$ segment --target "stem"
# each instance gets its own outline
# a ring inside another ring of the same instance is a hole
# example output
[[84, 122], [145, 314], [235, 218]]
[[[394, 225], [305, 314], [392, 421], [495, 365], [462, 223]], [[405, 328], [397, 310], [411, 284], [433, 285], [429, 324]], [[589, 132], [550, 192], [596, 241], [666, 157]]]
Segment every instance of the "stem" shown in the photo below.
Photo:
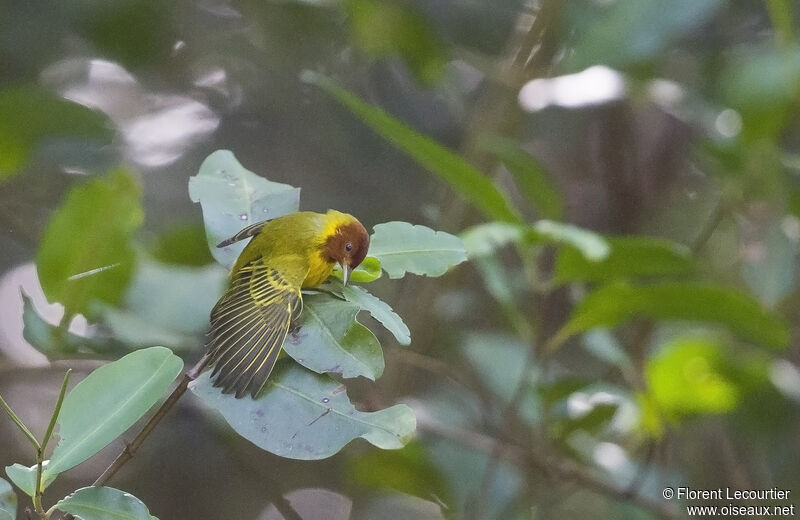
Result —
[[63, 404], [69, 379], [72, 369], [68, 369], [65, 374], [57, 401], [49, 424], [41, 444], [43, 452], [46, 448], [52, 435], [53, 431], [60, 413], [61, 408]]
[[41, 447], [38, 441], [32, 433], [10, 407], [4, 399], [0, 395], [0, 404], [12, 420], [29, 440], [32, 443], [36, 450], [40, 450]]
[[42, 487], [43, 467], [45, 451], [50, 440], [58, 418], [65, 396], [71, 370], [72, 369], [68, 369], [65, 374], [56, 404], [45, 434], [39, 448], [37, 448], [37, 466], [35, 490], [33, 498], [33, 503], [35, 511], [40, 517], [45, 518], [49, 517], [49, 513], [45, 513], [43, 509], [42, 502], [43, 489]]
[[194, 380], [205, 367], [210, 358], [207, 353], [186, 373], [181, 381], [152, 417], [148, 421], [139, 432], [131, 443], [128, 443], [112, 463], [96, 480], [92, 486], [103, 486], [123, 466], [131, 459], [144, 441], [172, 407], [185, 392], [190, 382]]

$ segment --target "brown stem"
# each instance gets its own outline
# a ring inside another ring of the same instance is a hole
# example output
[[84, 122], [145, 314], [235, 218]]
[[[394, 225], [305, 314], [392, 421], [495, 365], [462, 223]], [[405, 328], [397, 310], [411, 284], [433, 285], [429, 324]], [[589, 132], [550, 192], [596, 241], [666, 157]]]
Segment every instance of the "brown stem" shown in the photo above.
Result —
[[109, 467], [101, 474], [93, 484], [93, 486], [102, 486], [123, 466], [131, 459], [144, 441], [177, 401], [186, 391], [189, 383], [195, 379], [205, 367], [210, 359], [207, 353], [186, 373], [181, 381], [152, 417], [147, 422], [132, 441], [128, 444], [124, 448]]

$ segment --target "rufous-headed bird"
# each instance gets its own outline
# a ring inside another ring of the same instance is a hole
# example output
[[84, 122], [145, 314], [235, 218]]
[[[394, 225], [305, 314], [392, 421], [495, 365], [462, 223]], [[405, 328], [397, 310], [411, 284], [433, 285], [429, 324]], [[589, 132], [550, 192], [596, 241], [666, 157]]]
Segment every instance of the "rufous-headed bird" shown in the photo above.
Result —
[[363, 225], [353, 216], [334, 210], [325, 213], [299, 212], [249, 226], [216, 247], [222, 247], [252, 236], [232, 268], [229, 287], [211, 311], [210, 341], [208, 347], [209, 364], [213, 366], [212, 377], [214, 386], [221, 387], [224, 393], [234, 393], [238, 399], [248, 393], [255, 398], [264, 386], [277, 360], [288, 331], [303, 309], [301, 289], [318, 286], [330, 276], [336, 262], [341, 266], [345, 285], [351, 273], [365, 258], [369, 244], [369, 236]]

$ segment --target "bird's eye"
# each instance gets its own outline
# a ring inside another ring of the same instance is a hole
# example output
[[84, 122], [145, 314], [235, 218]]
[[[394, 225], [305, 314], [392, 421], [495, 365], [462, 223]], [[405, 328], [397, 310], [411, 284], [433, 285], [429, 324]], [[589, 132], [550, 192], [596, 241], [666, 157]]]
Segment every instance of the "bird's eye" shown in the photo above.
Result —
[[351, 242], [347, 242], [345, 245], [345, 250], [349, 252], [352, 250], [352, 244]]

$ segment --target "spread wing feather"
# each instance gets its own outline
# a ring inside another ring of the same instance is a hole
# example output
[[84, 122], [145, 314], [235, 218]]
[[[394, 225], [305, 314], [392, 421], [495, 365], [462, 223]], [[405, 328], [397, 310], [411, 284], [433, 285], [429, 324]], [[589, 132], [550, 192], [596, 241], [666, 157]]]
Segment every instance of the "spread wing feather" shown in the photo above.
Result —
[[268, 220], [252, 224], [244, 228], [233, 236], [220, 242], [216, 247], [221, 248], [242, 240], [256, 235], [260, 233], [265, 225], [270, 221]]
[[213, 366], [212, 377], [215, 386], [222, 388], [224, 393], [235, 393], [237, 398], [249, 393], [255, 398], [264, 385], [276, 362], [293, 318], [298, 315], [302, 307], [300, 287], [302, 278], [265, 265], [260, 258], [251, 262], [235, 273], [228, 290], [212, 310], [209, 349]]

